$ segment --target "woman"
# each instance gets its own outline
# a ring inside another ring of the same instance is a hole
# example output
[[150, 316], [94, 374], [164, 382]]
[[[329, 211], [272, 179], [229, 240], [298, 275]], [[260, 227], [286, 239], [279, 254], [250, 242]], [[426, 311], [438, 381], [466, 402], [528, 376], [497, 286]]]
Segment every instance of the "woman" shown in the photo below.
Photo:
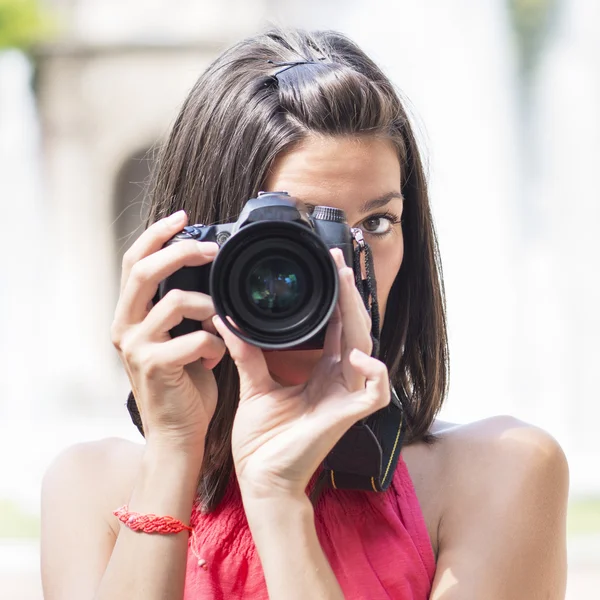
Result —
[[[76, 446], [61, 455], [46, 474], [43, 489], [42, 573], [46, 600], [83, 599], [349, 598], [532, 600], [564, 597], [566, 572], [565, 531], [568, 473], [564, 455], [555, 440], [537, 428], [504, 416], [460, 427], [436, 421], [447, 384], [447, 343], [441, 271], [421, 160], [405, 111], [389, 80], [350, 40], [333, 32], [274, 31], [241, 42], [224, 53], [203, 74], [185, 102], [159, 160], [154, 177], [149, 225], [124, 257], [121, 291], [111, 334], [131, 382], [130, 413], [145, 436], [144, 446], [114, 439]], [[260, 191], [284, 190], [309, 205], [327, 205], [345, 210], [350, 225], [360, 229], [372, 250], [382, 322], [380, 361], [372, 356], [371, 322], [340, 252], [332, 251], [340, 282], [340, 299], [322, 351], [265, 352], [242, 341], [217, 318], [209, 295], [174, 290], [153, 306], [151, 301], [160, 281], [181, 267], [210, 264], [219, 248], [213, 243], [190, 240], [162, 247], [187, 224], [235, 222], [243, 204]], [[349, 427], [390, 403], [389, 381], [401, 397], [408, 429], [391, 487], [383, 493], [324, 489], [313, 506], [308, 496], [323, 460]], [[191, 523], [192, 533], [152, 534], [134, 530], [141, 518], [169, 517], [181, 529]], [[202, 330], [170, 339], [169, 330], [185, 318], [202, 321]]]

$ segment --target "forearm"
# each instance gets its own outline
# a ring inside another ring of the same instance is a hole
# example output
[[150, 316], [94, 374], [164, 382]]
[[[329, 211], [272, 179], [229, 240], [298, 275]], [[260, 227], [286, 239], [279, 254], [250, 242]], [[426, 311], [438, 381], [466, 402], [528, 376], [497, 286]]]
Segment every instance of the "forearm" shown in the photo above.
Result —
[[[182, 600], [183, 596], [189, 533], [185, 530], [177, 534], [164, 534], [136, 532], [122, 524], [117, 541], [94, 600]], [[161, 516], [171, 516], [189, 524], [202, 458], [171, 449], [147, 446], [138, 478], [129, 502], [129, 510], [143, 514], [152, 513]]]
[[261, 562], [269, 594], [270, 600], [304, 600], [308, 598], [317, 598], [321, 600], [343, 600], [343, 593], [319, 542], [315, 529], [313, 508], [307, 497], [281, 500], [250, 500], [244, 497], [244, 506], [253, 537]]

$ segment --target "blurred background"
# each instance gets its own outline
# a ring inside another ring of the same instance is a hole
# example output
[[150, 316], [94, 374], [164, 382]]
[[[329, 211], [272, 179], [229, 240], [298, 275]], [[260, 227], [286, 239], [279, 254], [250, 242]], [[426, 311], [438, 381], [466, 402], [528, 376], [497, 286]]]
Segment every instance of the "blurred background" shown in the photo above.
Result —
[[598, 280], [600, 197], [596, 180], [600, 161], [600, 2], [594, 0], [49, 0], [0, 0], [0, 597], [12, 600], [41, 600], [39, 569], [39, 495], [43, 473], [62, 448], [77, 442], [113, 436], [142, 441], [124, 408], [129, 385], [108, 336], [117, 297], [121, 255], [140, 232], [145, 186], [156, 144], [165, 136], [190, 87], [216, 54], [233, 42], [275, 24], [339, 30], [355, 39], [384, 69], [407, 98], [428, 167], [446, 283], [452, 372], [450, 394], [441, 417], [462, 423], [498, 414], [510, 414], [545, 428], [560, 442], [569, 459], [571, 474], [569, 518], [569, 600], [597, 597], [600, 584], [600, 455], [598, 448], [600, 349], [600, 284]]

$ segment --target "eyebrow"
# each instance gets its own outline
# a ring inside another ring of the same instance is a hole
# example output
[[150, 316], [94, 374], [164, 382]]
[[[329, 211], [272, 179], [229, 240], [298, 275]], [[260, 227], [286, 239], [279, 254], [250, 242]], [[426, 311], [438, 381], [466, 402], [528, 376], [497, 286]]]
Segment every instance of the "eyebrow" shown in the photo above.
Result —
[[378, 208], [380, 208], [386, 205], [393, 199], [403, 199], [403, 195], [399, 192], [393, 191], [385, 194], [374, 199], [367, 201], [361, 205], [360, 210], [361, 213], [366, 213]]
[[[400, 192], [392, 191], [371, 200], [364, 202], [360, 207], [360, 213], [363, 214], [384, 206], [388, 204], [391, 200], [396, 199], [404, 199], [403, 195]], [[308, 202], [303, 202], [308, 208], [311, 213], [316, 205]]]

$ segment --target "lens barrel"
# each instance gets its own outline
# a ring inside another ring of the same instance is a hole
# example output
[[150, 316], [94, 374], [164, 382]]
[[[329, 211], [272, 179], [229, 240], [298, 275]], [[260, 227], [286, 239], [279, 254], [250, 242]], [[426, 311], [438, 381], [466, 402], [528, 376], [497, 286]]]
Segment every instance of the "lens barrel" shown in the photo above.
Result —
[[[247, 342], [265, 349], [282, 350], [300, 345], [318, 334], [326, 325], [333, 312], [339, 293], [336, 267], [328, 248], [321, 238], [305, 225], [289, 221], [258, 221], [244, 226], [227, 240], [218, 253], [211, 270], [210, 291], [217, 313], [231, 330]], [[228, 321], [227, 317], [231, 318], [235, 326]]]

